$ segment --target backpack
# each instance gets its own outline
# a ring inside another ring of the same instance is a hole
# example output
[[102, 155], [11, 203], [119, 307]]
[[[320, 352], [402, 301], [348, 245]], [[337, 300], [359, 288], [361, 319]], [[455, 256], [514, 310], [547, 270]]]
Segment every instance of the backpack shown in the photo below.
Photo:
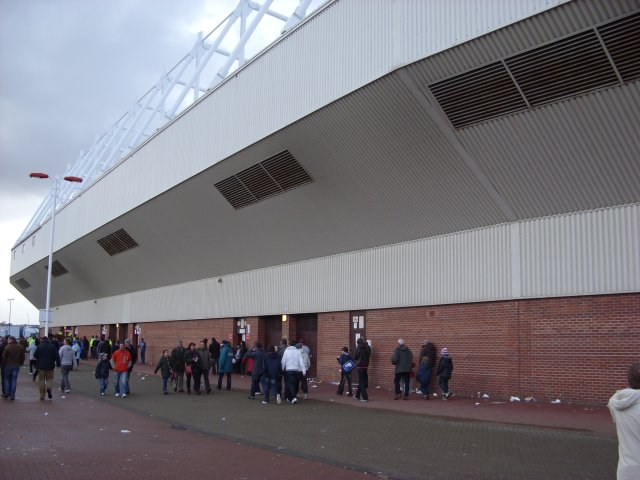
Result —
[[347, 373], [352, 371], [356, 366], [354, 361], [353, 361], [350, 356], [342, 365], [342, 370]]

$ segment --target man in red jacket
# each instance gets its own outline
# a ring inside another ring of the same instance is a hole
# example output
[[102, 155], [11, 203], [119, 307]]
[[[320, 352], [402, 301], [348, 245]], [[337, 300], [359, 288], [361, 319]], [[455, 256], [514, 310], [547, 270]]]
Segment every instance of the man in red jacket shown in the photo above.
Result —
[[120, 397], [120, 385], [122, 381], [122, 398], [126, 398], [126, 388], [128, 377], [128, 371], [132, 364], [132, 360], [130, 352], [125, 347], [125, 343], [121, 342], [119, 348], [119, 349], [114, 352], [112, 357], [111, 362], [115, 375], [115, 396]]

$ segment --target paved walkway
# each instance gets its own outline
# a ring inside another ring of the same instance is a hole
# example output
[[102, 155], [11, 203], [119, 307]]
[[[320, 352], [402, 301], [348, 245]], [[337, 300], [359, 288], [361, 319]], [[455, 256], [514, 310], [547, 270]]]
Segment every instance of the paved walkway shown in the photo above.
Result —
[[232, 392], [214, 390], [213, 395], [161, 394], [161, 380], [146, 366], [136, 366], [131, 384], [132, 394], [125, 399], [113, 397], [112, 384], [108, 395], [100, 399], [91, 361], [70, 374], [73, 392], [64, 396], [57, 390], [52, 401], [39, 402], [36, 384], [22, 370], [16, 402], [3, 401], [0, 405], [0, 463], [6, 479], [35, 478], [47, 472], [47, 478], [67, 478], [79, 469], [110, 478], [123, 471], [144, 478], [214, 472], [226, 479], [316, 478], [355, 479], [373, 475], [384, 478], [457, 479], [536, 479], [543, 478], [586, 479], [614, 479], [618, 452], [615, 432], [607, 409], [536, 403], [530, 404], [459, 398], [445, 402], [437, 398], [426, 402], [416, 395], [409, 401], [395, 401], [390, 392], [372, 388], [369, 404], [335, 395], [335, 384], [312, 384], [309, 400], [296, 405], [262, 405], [259, 400], [247, 400], [249, 380], [235, 375]]

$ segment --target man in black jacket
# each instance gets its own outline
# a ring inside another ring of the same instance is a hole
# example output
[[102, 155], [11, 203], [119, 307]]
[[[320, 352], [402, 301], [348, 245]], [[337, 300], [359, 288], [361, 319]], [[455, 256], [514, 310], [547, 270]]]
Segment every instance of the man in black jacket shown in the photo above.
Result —
[[49, 338], [44, 337], [34, 352], [34, 358], [36, 361], [36, 368], [38, 372], [39, 380], [39, 384], [40, 400], [44, 400], [45, 392], [50, 400], [52, 399], [52, 395], [51, 384], [53, 381], [55, 365], [60, 365], [60, 359], [57, 348], [50, 342]]
[[371, 352], [371, 348], [362, 336], [357, 341], [357, 346], [354, 358], [358, 371], [358, 388], [354, 397], [356, 399], [364, 402], [368, 402], [368, 395], [367, 391], [368, 385], [368, 369]]
[[220, 344], [215, 337], [212, 337], [210, 347], [209, 345], [209, 350], [212, 362], [211, 371], [212, 375], [216, 375], [218, 372], [218, 365], [220, 353]]

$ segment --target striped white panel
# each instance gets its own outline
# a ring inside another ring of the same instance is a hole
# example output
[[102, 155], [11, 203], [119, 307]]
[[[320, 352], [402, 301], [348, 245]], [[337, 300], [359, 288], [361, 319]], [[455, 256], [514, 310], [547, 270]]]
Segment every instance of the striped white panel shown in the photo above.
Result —
[[521, 227], [522, 247], [523, 296], [531, 297], [599, 294], [640, 291], [640, 206], [636, 204], [630, 206], [572, 214], [523, 222]]

